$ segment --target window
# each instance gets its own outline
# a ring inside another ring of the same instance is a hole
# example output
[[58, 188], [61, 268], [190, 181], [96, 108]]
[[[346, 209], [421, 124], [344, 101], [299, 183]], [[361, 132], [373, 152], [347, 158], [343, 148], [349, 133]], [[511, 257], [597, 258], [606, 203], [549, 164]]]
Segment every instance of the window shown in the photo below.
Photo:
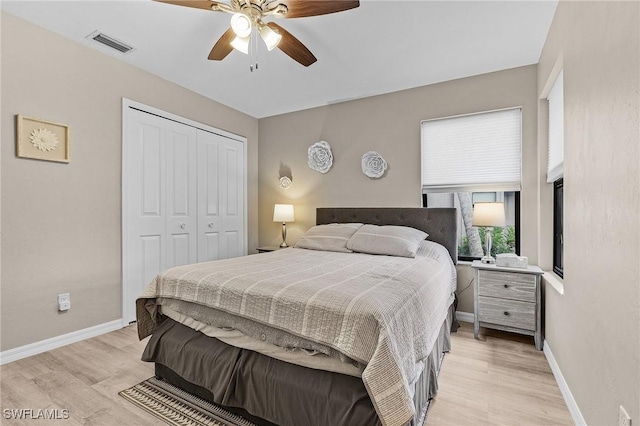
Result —
[[547, 98], [548, 102], [549, 124], [547, 182], [553, 184], [553, 270], [558, 276], [563, 277], [563, 173], [564, 151], [564, 114], [563, 91], [563, 72], [561, 69], [551, 89]]
[[554, 230], [553, 247], [553, 271], [563, 279], [563, 179], [558, 179], [554, 184], [554, 224], [553, 226]]
[[[484, 255], [486, 227], [469, 228], [465, 227], [464, 215], [461, 210], [461, 204], [471, 206], [477, 202], [503, 202], [505, 207], [506, 227], [494, 227], [492, 231], [492, 247], [491, 254], [494, 258], [498, 253], [520, 253], [520, 191], [510, 191], [508, 192], [484, 192], [462, 193], [429, 193], [423, 195], [423, 207], [455, 207], [458, 211], [457, 231], [458, 239], [458, 259], [465, 261], [479, 259]], [[479, 239], [469, 238], [468, 232], [477, 232]]]
[[564, 115], [563, 92], [563, 71], [560, 71], [551, 89], [547, 98], [549, 115], [548, 120], [549, 129], [548, 142], [549, 140], [548, 151], [547, 183], [552, 183], [563, 177], [564, 144]]
[[519, 254], [519, 230], [521, 175], [521, 107], [502, 110], [423, 121], [421, 130], [422, 142], [422, 177], [423, 207], [456, 207], [458, 211], [458, 248], [460, 260], [480, 259], [483, 255], [486, 228], [472, 226], [473, 204], [480, 201], [505, 202], [506, 227], [492, 229], [492, 254], [510, 252]]

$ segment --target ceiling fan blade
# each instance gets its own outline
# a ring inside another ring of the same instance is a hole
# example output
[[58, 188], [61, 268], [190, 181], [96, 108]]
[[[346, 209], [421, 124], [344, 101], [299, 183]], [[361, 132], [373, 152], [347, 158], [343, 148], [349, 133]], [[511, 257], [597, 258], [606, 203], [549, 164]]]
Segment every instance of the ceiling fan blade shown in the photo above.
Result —
[[231, 43], [236, 36], [232, 28], [229, 28], [220, 38], [213, 47], [208, 57], [209, 60], [221, 60], [225, 58], [233, 49]]
[[293, 59], [306, 67], [307, 67], [317, 61], [316, 57], [308, 50], [304, 44], [283, 28], [274, 22], [269, 22], [267, 25], [282, 36], [282, 38], [277, 47]]
[[288, 11], [280, 16], [287, 18], [294, 18], [314, 16], [339, 12], [359, 7], [360, 3], [358, 0], [281, 0], [277, 2], [286, 5]]
[[215, 1], [207, 0], [155, 0], [153, 1], [181, 6], [189, 7], [207, 10], [211, 10], [219, 5], [219, 3]]

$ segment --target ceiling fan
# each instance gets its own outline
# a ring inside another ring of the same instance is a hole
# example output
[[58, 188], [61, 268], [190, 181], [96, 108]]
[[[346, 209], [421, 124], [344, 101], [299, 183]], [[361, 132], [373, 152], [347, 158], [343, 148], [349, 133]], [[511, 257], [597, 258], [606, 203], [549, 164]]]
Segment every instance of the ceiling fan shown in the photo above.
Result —
[[276, 18], [297, 18], [321, 15], [339, 12], [359, 7], [359, 0], [230, 0], [230, 4], [209, 0], [154, 0], [159, 2], [207, 10], [225, 12], [231, 14], [231, 26], [214, 45], [208, 57], [209, 60], [223, 60], [234, 48], [248, 55], [252, 34], [255, 30], [261, 37], [270, 51], [277, 47], [294, 60], [305, 66], [313, 64], [317, 59], [304, 44], [275, 22], [264, 22], [263, 18], [271, 17]]

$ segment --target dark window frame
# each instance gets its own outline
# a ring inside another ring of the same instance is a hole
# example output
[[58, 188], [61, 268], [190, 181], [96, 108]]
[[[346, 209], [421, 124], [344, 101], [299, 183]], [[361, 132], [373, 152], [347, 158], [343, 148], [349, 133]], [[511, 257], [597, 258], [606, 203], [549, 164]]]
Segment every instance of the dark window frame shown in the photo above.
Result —
[[563, 178], [560, 178], [553, 183], [553, 192], [554, 196], [553, 207], [553, 272], [563, 279]]
[[[515, 206], [514, 210], [515, 230], [515, 251], [517, 255], [520, 255], [520, 242], [521, 226], [520, 222], [521, 200], [521, 191], [514, 191], [515, 195]], [[466, 256], [462, 256], [458, 255], [458, 261], [469, 261], [480, 260], [481, 257]], [[423, 207], [428, 207], [427, 198], [427, 194], [424, 192], [422, 197], [423, 203]]]

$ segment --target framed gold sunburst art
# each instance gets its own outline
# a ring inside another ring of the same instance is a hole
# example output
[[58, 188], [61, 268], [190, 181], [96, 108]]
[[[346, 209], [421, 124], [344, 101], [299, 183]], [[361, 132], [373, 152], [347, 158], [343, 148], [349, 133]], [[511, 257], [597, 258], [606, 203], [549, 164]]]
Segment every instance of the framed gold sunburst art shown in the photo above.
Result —
[[17, 135], [16, 154], [18, 157], [50, 161], [68, 163], [70, 160], [70, 155], [69, 126], [38, 119], [31, 118], [18, 114], [16, 117]]

